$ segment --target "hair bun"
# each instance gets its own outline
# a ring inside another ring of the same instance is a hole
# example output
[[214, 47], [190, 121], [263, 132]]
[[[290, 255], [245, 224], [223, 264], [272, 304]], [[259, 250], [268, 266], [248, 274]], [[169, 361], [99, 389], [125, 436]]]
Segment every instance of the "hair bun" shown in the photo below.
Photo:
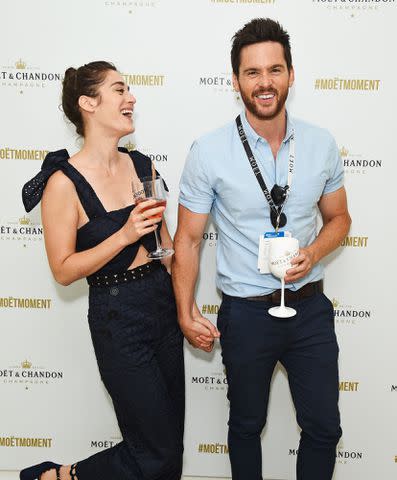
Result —
[[64, 77], [65, 81], [70, 81], [73, 77], [74, 79], [77, 73], [77, 70], [73, 67], [69, 67], [65, 72]]

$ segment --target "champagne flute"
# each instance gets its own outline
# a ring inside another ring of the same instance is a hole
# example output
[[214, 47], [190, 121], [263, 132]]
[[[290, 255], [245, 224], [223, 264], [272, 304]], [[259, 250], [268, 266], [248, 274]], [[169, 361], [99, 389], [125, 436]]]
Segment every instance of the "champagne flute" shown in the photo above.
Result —
[[[132, 187], [134, 200], [136, 205], [144, 201], [151, 200], [156, 200], [155, 204], [143, 208], [142, 213], [149, 209], [163, 206], [165, 207], [167, 202], [163, 179], [157, 173], [152, 177], [146, 177], [140, 178], [138, 182], [133, 182]], [[161, 246], [161, 242], [157, 229], [154, 231], [156, 243], [156, 250], [148, 253], [147, 257], [151, 259], [161, 259], [170, 256], [174, 254], [174, 250], [169, 248], [166, 249]], [[163, 215], [161, 213], [148, 218], [159, 218]]]
[[288, 318], [297, 314], [296, 310], [290, 307], [286, 307], [284, 301], [284, 291], [285, 285], [284, 278], [286, 274], [286, 271], [292, 267], [291, 262], [292, 259], [299, 255], [299, 243], [296, 238], [286, 237], [277, 237], [270, 240], [269, 257], [269, 269], [273, 275], [281, 279], [281, 299], [280, 306], [270, 308], [268, 311], [270, 315], [281, 318]]

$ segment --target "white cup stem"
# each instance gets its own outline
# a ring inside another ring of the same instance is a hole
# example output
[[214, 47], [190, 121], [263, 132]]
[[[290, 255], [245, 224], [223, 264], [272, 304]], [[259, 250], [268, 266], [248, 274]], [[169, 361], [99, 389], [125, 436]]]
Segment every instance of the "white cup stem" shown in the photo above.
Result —
[[284, 297], [284, 289], [285, 285], [284, 276], [281, 280], [281, 302], [280, 306], [283, 308], [285, 308]]

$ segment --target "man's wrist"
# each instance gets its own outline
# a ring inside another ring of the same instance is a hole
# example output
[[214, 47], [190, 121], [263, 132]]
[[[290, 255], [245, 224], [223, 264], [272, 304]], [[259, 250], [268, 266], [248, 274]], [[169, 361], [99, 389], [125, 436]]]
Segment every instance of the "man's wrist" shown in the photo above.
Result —
[[188, 315], [178, 315], [178, 322], [181, 327], [186, 326], [194, 322], [194, 320], [191, 314], [186, 314]]
[[318, 263], [321, 258], [318, 253], [318, 250], [313, 243], [307, 247], [305, 249], [311, 258], [312, 264], [313, 266]]

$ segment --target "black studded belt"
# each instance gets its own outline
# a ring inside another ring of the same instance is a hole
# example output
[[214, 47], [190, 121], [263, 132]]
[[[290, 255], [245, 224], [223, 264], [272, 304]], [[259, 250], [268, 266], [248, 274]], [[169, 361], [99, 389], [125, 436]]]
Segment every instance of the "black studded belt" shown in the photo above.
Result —
[[[286, 288], [285, 291], [285, 302], [287, 303], [296, 302], [314, 295], [323, 292], [323, 279], [318, 281], [309, 283], [305, 285], [296, 291], [292, 291]], [[279, 304], [281, 299], [281, 290], [279, 289], [270, 294], [261, 296], [250, 297], [246, 297], [246, 300], [255, 301], [260, 301], [267, 302], [275, 304]]]
[[130, 270], [119, 273], [98, 274], [94, 274], [88, 277], [87, 278], [88, 285], [98, 287], [106, 287], [124, 284], [130, 282], [139, 280], [143, 278], [154, 271], [161, 268], [165, 268], [160, 261], [155, 260]]

